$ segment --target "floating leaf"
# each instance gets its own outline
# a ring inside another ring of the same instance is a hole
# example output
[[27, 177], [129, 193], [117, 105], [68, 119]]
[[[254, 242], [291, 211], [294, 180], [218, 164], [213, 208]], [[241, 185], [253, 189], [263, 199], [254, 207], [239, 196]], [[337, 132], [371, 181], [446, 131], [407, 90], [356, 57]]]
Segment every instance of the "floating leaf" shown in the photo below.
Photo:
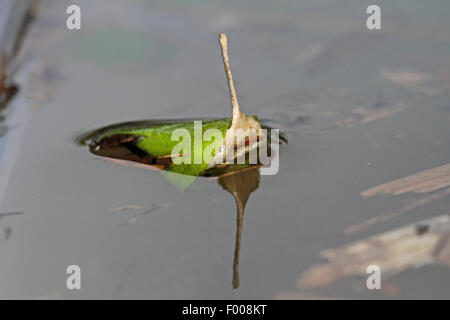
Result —
[[[192, 176], [207, 176], [218, 175], [234, 170], [239, 170], [262, 164], [259, 158], [260, 149], [269, 151], [265, 154], [270, 157], [271, 149], [267, 150], [269, 143], [279, 143], [286, 138], [282, 135], [277, 139], [281, 141], [272, 141], [267, 127], [262, 127], [256, 116], [247, 116], [242, 113], [239, 106], [229, 65], [227, 39], [226, 34], [220, 34], [220, 43], [222, 50], [222, 57], [229, 88], [232, 108], [232, 118], [194, 120], [190, 119], [178, 120], [157, 120], [123, 123], [109, 126], [83, 134], [78, 139], [79, 143], [89, 145], [90, 151], [98, 156], [127, 160], [151, 166], [167, 171], [166, 178], [183, 189], [194, 180], [175, 175], [180, 174]], [[242, 160], [236, 165], [229, 160]], [[211, 133], [210, 129], [214, 129], [213, 133], [209, 138], [206, 134]], [[250, 157], [256, 154], [256, 159]]]

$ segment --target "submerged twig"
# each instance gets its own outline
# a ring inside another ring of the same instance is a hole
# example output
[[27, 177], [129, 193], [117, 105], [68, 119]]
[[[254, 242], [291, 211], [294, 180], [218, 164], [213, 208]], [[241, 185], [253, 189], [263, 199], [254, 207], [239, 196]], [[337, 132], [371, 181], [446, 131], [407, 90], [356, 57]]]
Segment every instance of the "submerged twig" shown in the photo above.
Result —
[[398, 208], [394, 211], [383, 214], [369, 219], [357, 224], [352, 225], [345, 229], [345, 234], [350, 235], [364, 230], [375, 224], [379, 223], [386, 222], [396, 217], [415, 209], [419, 207], [424, 206], [434, 201], [441, 199], [450, 195], [450, 188], [443, 189], [444, 190], [409, 201]]
[[352, 276], [367, 276], [367, 266], [376, 265], [382, 270], [384, 280], [410, 268], [418, 268], [426, 265], [435, 264], [450, 266], [450, 215], [442, 215], [414, 223], [360, 240], [338, 248], [324, 250], [320, 254], [329, 261], [312, 267], [297, 280], [298, 287], [309, 288], [328, 285], [340, 279]]
[[1, 56], [0, 69], [0, 111], [4, 109], [7, 104], [14, 96], [17, 92], [18, 91], [18, 87], [14, 84], [10, 84], [8, 81], [7, 72], [8, 61], [7, 56], [4, 52]]
[[403, 194], [408, 192], [421, 193], [426, 193], [450, 186], [450, 163], [442, 166], [430, 169], [402, 178], [368, 189], [360, 193], [364, 197], [370, 197], [379, 193], [389, 193], [395, 195]]
[[17, 211], [16, 212], [12, 212], [0, 213], [0, 219], [8, 216], [11, 216], [23, 214], [25, 212]]

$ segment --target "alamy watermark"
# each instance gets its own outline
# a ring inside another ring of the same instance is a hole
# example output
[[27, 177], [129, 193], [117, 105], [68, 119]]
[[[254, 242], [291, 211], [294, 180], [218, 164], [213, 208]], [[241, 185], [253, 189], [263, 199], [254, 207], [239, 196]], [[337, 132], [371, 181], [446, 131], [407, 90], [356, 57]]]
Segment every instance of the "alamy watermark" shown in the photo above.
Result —
[[[66, 20], [66, 25], [67, 29], [72, 30], [81, 30], [81, 10], [80, 6], [71, 4], [67, 7], [66, 12], [69, 15]], [[369, 30], [381, 30], [381, 11], [380, 6], [376, 5], [369, 5], [366, 10], [366, 13], [369, 14], [366, 21], [366, 25]]]
[[69, 15], [66, 20], [66, 25], [67, 29], [72, 30], [80, 30], [81, 28], [81, 8], [77, 5], [71, 5], [67, 7], [66, 12]]
[[[178, 142], [173, 148], [171, 154], [171, 159], [174, 164], [197, 164], [208, 163], [210, 167], [226, 164], [237, 164], [262, 165], [260, 172], [263, 175], [273, 175], [277, 173], [279, 169], [279, 147], [280, 137], [278, 129], [236, 129], [232, 130], [232, 134], [226, 133], [224, 137], [221, 130], [214, 128], [210, 128], [204, 131], [202, 121], [194, 121], [194, 128], [193, 132], [185, 128], [178, 128], [173, 131], [170, 140]], [[210, 142], [203, 148], [204, 142]]]
[[79, 266], [77, 265], [69, 265], [66, 270], [66, 273], [70, 275], [66, 278], [66, 285], [67, 289], [72, 290], [77, 289], [75, 290], [80, 290], [81, 288], [81, 270]]
[[377, 265], [369, 265], [366, 270], [367, 274], [370, 274], [366, 281], [366, 285], [369, 290], [377, 289], [381, 289], [381, 270], [379, 266]]
[[367, 18], [366, 23], [366, 25], [369, 30], [380, 30], [381, 28], [381, 10], [379, 6], [377, 5], [369, 5], [367, 8], [366, 13], [371, 15]]

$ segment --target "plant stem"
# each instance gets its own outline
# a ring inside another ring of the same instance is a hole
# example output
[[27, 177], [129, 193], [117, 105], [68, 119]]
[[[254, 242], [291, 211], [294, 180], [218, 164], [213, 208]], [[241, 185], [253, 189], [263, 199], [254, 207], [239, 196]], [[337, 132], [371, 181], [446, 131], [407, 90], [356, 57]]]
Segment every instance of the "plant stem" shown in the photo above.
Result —
[[232, 109], [232, 122], [234, 123], [244, 116], [241, 111], [238, 102], [237, 96], [234, 85], [230, 69], [228, 54], [227, 37], [225, 33], [221, 33], [219, 39], [220, 44], [222, 52], [222, 57], [224, 65], [224, 68], [227, 78], [230, 94]]

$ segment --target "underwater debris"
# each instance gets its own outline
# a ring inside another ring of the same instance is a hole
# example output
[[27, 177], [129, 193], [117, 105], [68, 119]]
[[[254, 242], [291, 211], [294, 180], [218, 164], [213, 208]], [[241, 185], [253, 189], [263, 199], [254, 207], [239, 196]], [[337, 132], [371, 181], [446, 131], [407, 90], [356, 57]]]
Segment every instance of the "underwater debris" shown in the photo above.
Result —
[[7, 76], [7, 68], [8, 60], [6, 54], [1, 54], [0, 71], [0, 112], [4, 109], [10, 100], [15, 96], [18, 91], [18, 86], [10, 81]]
[[450, 186], [450, 163], [438, 167], [422, 171], [415, 174], [386, 183], [366, 190], [360, 193], [362, 197], [370, 197], [380, 193], [385, 194], [400, 195], [408, 192], [419, 193], [427, 193]]
[[352, 276], [364, 276], [369, 265], [378, 265], [383, 272], [383, 279], [386, 279], [411, 268], [417, 268], [432, 264], [440, 264], [450, 267], [450, 216], [445, 214], [411, 224], [366, 238], [335, 249], [328, 249], [321, 252], [321, 257], [326, 258], [329, 262], [311, 267], [298, 279], [297, 283], [300, 288], [310, 288], [328, 285], [340, 279]]
[[350, 235], [364, 230], [375, 224], [379, 223], [386, 222], [396, 217], [411, 211], [415, 209], [426, 205], [434, 201], [441, 199], [450, 195], [450, 188], [446, 188], [441, 191], [430, 194], [428, 194], [417, 199], [413, 199], [398, 207], [396, 210], [376, 216], [357, 224], [352, 225], [345, 229], [345, 234]]

